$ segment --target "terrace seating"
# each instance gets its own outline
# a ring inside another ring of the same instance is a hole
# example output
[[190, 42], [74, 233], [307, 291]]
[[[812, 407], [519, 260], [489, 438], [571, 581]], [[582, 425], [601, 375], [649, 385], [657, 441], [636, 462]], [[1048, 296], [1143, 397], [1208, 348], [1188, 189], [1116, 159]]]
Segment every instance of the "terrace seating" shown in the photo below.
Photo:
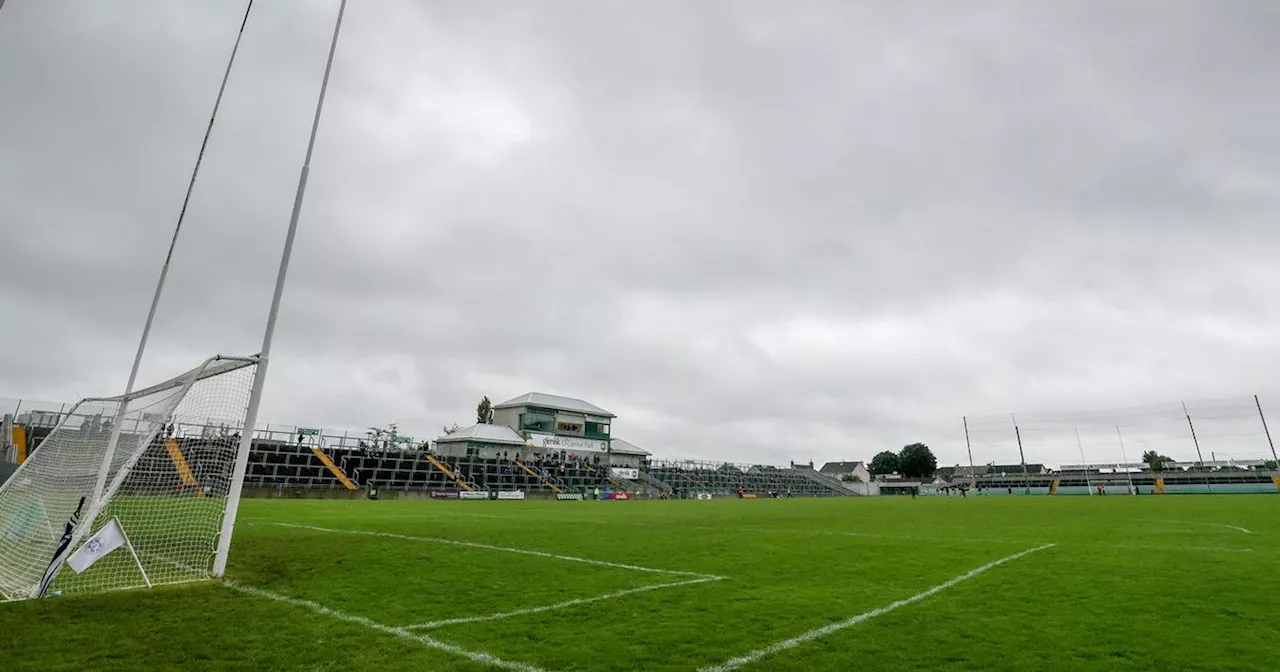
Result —
[[[771, 492], [801, 496], [827, 496], [847, 494], [842, 490], [807, 477], [796, 470], [763, 465], [683, 463], [643, 463], [638, 480], [626, 481], [612, 477], [603, 466], [580, 460], [560, 460], [550, 455], [517, 462], [513, 459], [433, 456], [437, 462], [455, 473], [471, 487], [480, 490], [520, 490], [536, 493], [590, 493], [596, 488], [634, 492], [658, 492], [735, 494], [739, 488], [763, 496]], [[421, 451], [386, 452], [360, 448], [339, 448], [328, 453], [333, 462], [361, 489], [373, 485], [383, 489], [400, 490], [456, 489], [460, 486]], [[343, 488], [338, 478], [312, 453], [310, 446], [274, 441], [255, 441], [246, 474], [246, 487], [314, 488]], [[160, 448], [157, 457], [169, 458]]]
[[[552, 463], [536, 460], [526, 464], [531, 473], [510, 460], [469, 457], [437, 457], [436, 461], [457, 474], [472, 488], [494, 490], [523, 490], [527, 492], [587, 492], [596, 487], [610, 487], [601, 477], [601, 472], [581, 463]], [[454, 489], [460, 485], [430, 460], [425, 453], [410, 451], [395, 453], [357, 448], [333, 450], [330, 454], [331, 460], [358, 486], [363, 488], [371, 485], [392, 490]], [[254, 443], [246, 476], [246, 485], [251, 487], [332, 488], [342, 487], [339, 481], [306, 446], [264, 441]]]
[[748, 492], [763, 495], [772, 492], [785, 496], [789, 492], [794, 496], [830, 496], [847, 494], [846, 490], [808, 478], [796, 470], [764, 465], [745, 466], [728, 463], [716, 464], [689, 462], [661, 462], [651, 464], [645, 471], [649, 477], [668, 484], [679, 493], [708, 493], [728, 496], [735, 495], [739, 487]]

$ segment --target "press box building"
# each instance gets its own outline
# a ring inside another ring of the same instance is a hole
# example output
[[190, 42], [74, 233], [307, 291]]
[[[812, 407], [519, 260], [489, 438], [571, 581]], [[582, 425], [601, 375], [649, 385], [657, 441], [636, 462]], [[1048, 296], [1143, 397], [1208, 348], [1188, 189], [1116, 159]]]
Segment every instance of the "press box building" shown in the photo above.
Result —
[[612, 438], [611, 429], [615, 414], [580, 399], [536, 392], [530, 392], [492, 407], [492, 424], [478, 424], [441, 437], [436, 442], [438, 453], [448, 456], [475, 456], [487, 458], [518, 455], [526, 458], [536, 454], [557, 453], [573, 454], [597, 464], [607, 464], [615, 468], [639, 468], [649, 453], [629, 443]]

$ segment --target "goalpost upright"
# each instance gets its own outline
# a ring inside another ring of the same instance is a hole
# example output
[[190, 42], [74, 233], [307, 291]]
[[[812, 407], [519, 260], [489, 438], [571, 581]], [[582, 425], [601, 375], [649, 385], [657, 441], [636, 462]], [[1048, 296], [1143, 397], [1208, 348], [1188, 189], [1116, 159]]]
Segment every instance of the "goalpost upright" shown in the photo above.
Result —
[[273, 337], [309, 175], [310, 166], [347, 0], [341, 0], [334, 28], [302, 168], [300, 174], [277, 277], [247, 411], [245, 416], [244, 427], [234, 466], [233, 477], [227, 499], [213, 567], [213, 577], [222, 577], [225, 573], [249, 456], [266, 378]]
[[[139, 557], [137, 565], [143, 584], [162, 584], [224, 575], [264, 386], [272, 342], [310, 170], [311, 160], [347, 0], [340, 1], [259, 355], [240, 358], [215, 357], [183, 375], [141, 390], [135, 390], [141, 363], [202, 158], [252, 6], [249, 0], [227, 67], [156, 288], [123, 396], [82, 400], [69, 415], [41, 443], [40, 448], [0, 490], [0, 600], [36, 597], [53, 582], [69, 555], [94, 530], [95, 522], [119, 519]], [[59, 585], [75, 591], [132, 587], [134, 580], [108, 558], [91, 573], [59, 579]], [[202, 427], [199, 436], [170, 431], [179, 419], [193, 419]], [[56, 549], [50, 545], [64, 525], [67, 529]], [[80, 511], [75, 501], [86, 503], [87, 514], [76, 524]]]

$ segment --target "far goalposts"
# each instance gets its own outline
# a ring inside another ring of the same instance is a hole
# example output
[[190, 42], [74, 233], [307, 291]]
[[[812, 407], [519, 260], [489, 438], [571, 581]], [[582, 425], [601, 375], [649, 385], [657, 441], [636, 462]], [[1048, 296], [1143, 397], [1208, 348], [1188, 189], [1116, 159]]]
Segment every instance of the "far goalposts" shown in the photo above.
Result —
[[[199, 580], [212, 577], [219, 552], [226, 553], [226, 544], [219, 544], [228, 508], [234, 507], [244, 473], [237, 470], [237, 457], [246, 436], [245, 420], [258, 357], [213, 357], [180, 376], [120, 397], [81, 400], [63, 419], [0, 489], [0, 600], [37, 598], [47, 569], [55, 575], [49, 589], [56, 592], [89, 592]], [[133, 550], [109, 553], [79, 573], [61, 566], [68, 555], [115, 519]], [[69, 539], [63, 540], [69, 520], [83, 497], [85, 505]]]

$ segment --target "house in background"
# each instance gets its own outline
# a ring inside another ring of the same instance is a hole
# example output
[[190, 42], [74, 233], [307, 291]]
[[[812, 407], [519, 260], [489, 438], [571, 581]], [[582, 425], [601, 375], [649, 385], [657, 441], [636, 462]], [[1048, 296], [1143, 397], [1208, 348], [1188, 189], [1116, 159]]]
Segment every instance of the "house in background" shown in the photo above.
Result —
[[996, 476], [997, 475], [1006, 477], [1015, 476], [1020, 476], [1025, 473], [1030, 476], [1043, 475], [1049, 473], [1043, 464], [1033, 463], [1027, 463], [1024, 470], [1024, 465], [1020, 464], [1012, 464], [1000, 465], [992, 464], [987, 467], [986, 475]]
[[872, 480], [868, 469], [863, 461], [843, 461], [841, 462], [828, 462], [821, 467], [819, 473], [833, 477], [845, 482], [852, 480], [856, 482], [868, 483]]

